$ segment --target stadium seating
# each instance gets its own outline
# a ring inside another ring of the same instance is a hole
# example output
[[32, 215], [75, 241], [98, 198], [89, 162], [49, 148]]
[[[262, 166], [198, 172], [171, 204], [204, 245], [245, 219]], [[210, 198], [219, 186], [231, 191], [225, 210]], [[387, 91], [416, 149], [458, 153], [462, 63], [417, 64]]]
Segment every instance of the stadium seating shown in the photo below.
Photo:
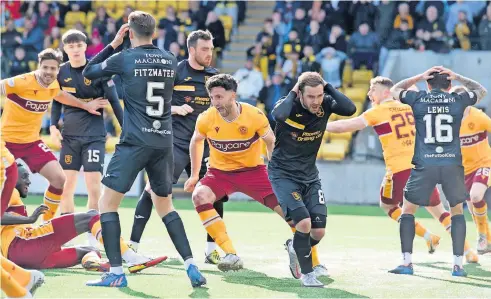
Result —
[[231, 16], [225, 15], [220, 15], [219, 18], [223, 24], [225, 31], [225, 37], [227, 42], [230, 42], [230, 39], [233, 27], [233, 19]]
[[78, 11], [68, 11], [65, 17], [65, 28], [70, 28], [74, 26], [77, 22], [81, 22], [85, 27], [86, 23], [86, 15], [84, 12]]
[[321, 158], [325, 160], [334, 161], [340, 161], [344, 159], [345, 158], [346, 150], [344, 144], [338, 143], [327, 143], [322, 146], [320, 151], [321, 153]]

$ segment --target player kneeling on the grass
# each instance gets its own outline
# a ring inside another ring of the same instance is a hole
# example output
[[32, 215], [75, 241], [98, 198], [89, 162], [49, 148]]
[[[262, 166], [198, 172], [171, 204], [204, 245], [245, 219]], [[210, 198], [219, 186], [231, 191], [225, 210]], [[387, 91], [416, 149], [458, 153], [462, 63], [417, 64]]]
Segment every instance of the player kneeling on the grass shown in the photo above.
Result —
[[[150, 185], [153, 204], [179, 254], [183, 258], [187, 276], [194, 288], [206, 284], [206, 279], [200, 272], [194, 261], [193, 256], [182, 220], [174, 208], [172, 201], [173, 143], [173, 135], [171, 111], [171, 103], [178, 62], [172, 53], [160, 49], [151, 43], [155, 30], [155, 19], [150, 14], [140, 11], [134, 11], [128, 17], [128, 24], [122, 25], [113, 41], [92, 59], [83, 71], [83, 75], [90, 80], [119, 74], [121, 78], [124, 106], [124, 120], [120, 143], [116, 145], [116, 149], [102, 181], [104, 187], [103, 194], [99, 201], [105, 250], [111, 265], [110, 273], [106, 273], [98, 280], [87, 282], [88, 286], [124, 287], [128, 284], [123, 270], [119, 241], [121, 230], [119, 215], [117, 211], [125, 193], [129, 191], [138, 175], [144, 168], [147, 172]], [[113, 55], [114, 50], [122, 44], [124, 37], [128, 32], [132, 48]]]
[[[487, 206], [484, 196], [486, 192], [491, 186], [491, 147], [488, 140], [488, 133], [491, 132], [491, 118], [477, 108], [473, 107], [468, 107], [465, 111], [460, 130], [460, 137], [464, 170], [465, 174], [465, 182], [467, 190], [470, 194], [468, 201], [468, 208], [472, 215], [478, 231], [477, 250], [479, 254], [491, 252], [491, 230], [488, 223]], [[464, 87], [458, 86], [451, 89], [454, 92], [460, 93], [468, 91]]]
[[[399, 222], [402, 214], [403, 190], [413, 167], [411, 160], [414, 154], [415, 132], [414, 118], [411, 107], [393, 99], [390, 90], [393, 86], [393, 82], [389, 78], [377, 77], [371, 80], [368, 95], [374, 106], [355, 118], [330, 122], [327, 126], [327, 131], [335, 133], [350, 132], [363, 129], [368, 126], [372, 126], [379, 137], [382, 146], [386, 168], [386, 174], [382, 182], [380, 190], [380, 206], [388, 215], [392, 219]], [[435, 187], [431, 195], [430, 203], [427, 209], [444, 227], [450, 234], [450, 215], [442, 205], [438, 189]], [[425, 239], [428, 247], [429, 253], [433, 253], [439, 244], [440, 237], [433, 234], [420, 223], [415, 221], [415, 234]], [[468, 242], [465, 242], [465, 254], [467, 262], [477, 262], [478, 256], [472, 251]]]
[[[211, 100], [211, 107], [199, 115], [194, 133], [190, 143], [191, 169], [191, 176], [186, 182], [184, 188], [186, 192], [193, 192], [192, 199], [203, 224], [208, 233], [227, 255], [218, 264], [218, 268], [223, 271], [243, 269], [243, 262], [237, 255], [234, 247], [227, 233], [224, 221], [213, 207], [213, 203], [227, 195], [237, 192], [241, 192], [278, 213], [283, 218], [282, 212], [267, 176], [267, 171], [261, 156], [261, 146], [260, 137], [265, 142], [269, 158], [273, 150], [275, 138], [265, 115], [259, 109], [248, 104], [236, 102], [237, 81], [231, 76], [226, 74], [212, 76], [205, 84]], [[198, 183], [203, 155], [205, 138], [210, 146], [210, 165], [204, 177]]]
[[[301, 278], [303, 285], [307, 287], [319, 287], [324, 285], [316, 278], [328, 274], [324, 266], [318, 265], [313, 269], [313, 250], [323, 237], [325, 233], [327, 212], [326, 203], [316, 165], [316, 157], [322, 142], [322, 138], [330, 115], [334, 113], [344, 116], [350, 116], [356, 112], [356, 108], [352, 101], [329, 84], [325, 82], [319, 74], [314, 72], [306, 72], [300, 75], [297, 83], [289, 94], [278, 102], [271, 113], [277, 122], [275, 131], [277, 140], [268, 169], [269, 177], [286, 219], [292, 219], [296, 229], [293, 240], [288, 240], [286, 244], [290, 257], [290, 270], [295, 278]], [[302, 275], [298, 273], [299, 262]]]
[[[11, 261], [23, 267], [38, 269], [57, 268], [65, 268], [80, 264], [87, 253], [94, 258], [85, 258], [86, 262], [83, 266], [88, 270], [104, 272], [109, 271], [109, 265], [100, 261], [100, 254], [96, 248], [89, 246], [79, 246], [62, 248], [62, 245], [83, 233], [91, 232], [98, 241], [103, 243], [101, 232], [101, 225], [98, 212], [93, 210], [83, 213], [67, 214], [53, 219], [40, 225], [33, 225], [38, 216], [46, 211], [47, 207], [41, 206], [28, 218], [25, 206], [21, 199], [27, 197], [30, 183], [29, 173], [23, 166], [18, 164], [19, 176], [17, 184], [11, 198], [6, 212], [26, 217], [24, 224], [19, 225], [20, 222], [2, 218], [1, 237], [2, 242], [1, 247], [2, 255], [8, 256]], [[123, 257], [128, 264], [130, 272], [135, 273], [164, 261], [168, 257], [161, 257], [153, 260], [135, 253], [120, 239], [120, 245]]]
[[[462, 266], [466, 231], [466, 225], [463, 213], [463, 202], [469, 197], [465, 186], [464, 169], [462, 165], [462, 156], [459, 132], [465, 109], [469, 106], [474, 104], [484, 97], [487, 91], [481, 84], [457, 74], [448, 69], [441, 67], [433, 67], [424, 73], [402, 81], [391, 88], [392, 97], [411, 106], [413, 111], [416, 127], [416, 136], [414, 156], [412, 162], [415, 167], [412, 170], [404, 191], [403, 213], [401, 217], [400, 226], [401, 247], [403, 255], [403, 264], [389, 272], [397, 274], [413, 274], [412, 260], [413, 242], [415, 234], [415, 221], [414, 214], [419, 206], [428, 206], [430, 197], [436, 184], [441, 184], [444, 192], [451, 208], [451, 233], [453, 245], [454, 264], [452, 270], [452, 276], [467, 276]], [[451, 87], [451, 80], [458, 80], [471, 91], [459, 93], [448, 93]], [[420, 80], [426, 80], [428, 87], [430, 91], [412, 91], [406, 90]]]

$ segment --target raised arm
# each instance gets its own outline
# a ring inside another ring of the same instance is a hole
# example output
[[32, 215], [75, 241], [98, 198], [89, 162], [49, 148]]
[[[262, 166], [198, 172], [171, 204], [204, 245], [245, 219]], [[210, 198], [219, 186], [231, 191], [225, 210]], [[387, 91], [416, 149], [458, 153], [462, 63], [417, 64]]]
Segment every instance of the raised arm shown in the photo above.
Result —
[[272, 115], [275, 120], [278, 121], [285, 121], [289, 116], [293, 107], [294, 101], [296, 100], [297, 96], [297, 91], [291, 90], [287, 96], [279, 100], [277, 104], [275, 106], [272, 111]]
[[485, 97], [487, 93], [487, 89], [482, 85], [476, 81], [456, 73], [455, 73], [449, 69], [447, 69], [443, 68], [441, 72], [448, 75], [448, 79], [451, 80], [455, 80], [460, 82], [463, 86], [476, 95], [477, 99], [476, 103], [478, 102]]
[[324, 87], [324, 92], [331, 97], [328, 97], [331, 112], [343, 116], [349, 116], [353, 115], [356, 111], [356, 107], [352, 101], [345, 95], [336, 89], [330, 84], [326, 83]]
[[412, 77], [401, 81], [395, 84], [391, 89], [391, 93], [393, 98], [396, 100], [400, 101], [401, 99], [401, 92], [402, 92], [410, 88], [418, 82], [423, 80], [427, 80], [433, 78], [430, 74], [434, 72], [438, 72], [442, 68], [440, 67], [432, 67], [423, 73]]

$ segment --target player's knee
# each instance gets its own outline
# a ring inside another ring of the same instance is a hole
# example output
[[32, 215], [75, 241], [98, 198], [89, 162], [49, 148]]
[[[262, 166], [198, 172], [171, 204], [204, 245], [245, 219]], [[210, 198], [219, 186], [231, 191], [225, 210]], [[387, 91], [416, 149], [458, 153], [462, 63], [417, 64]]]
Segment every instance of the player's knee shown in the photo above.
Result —
[[297, 230], [305, 233], [310, 232], [311, 228], [311, 222], [310, 215], [306, 207], [301, 207], [294, 210], [289, 210], [288, 215], [293, 221]]
[[483, 199], [484, 195], [480, 190], [471, 190], [470, 195], [470, 199], [473, 203], [481, 201]]
[[312, 229], [310, 233], [312, 238], [319, 241], [324, 237], [325, 233], [325, 228], [316, 228], [312, 227]]
[[312, 213], [310, 217], [311, 217], [311, 225], [312, 229], [325, 229], [327, 220], [327, 216], [324, 214], [318, 214]]
[[452, 216], [459, 215], [463, 214], [463, 203], [460, 203], [454, 206], [455, 207], [450, 207], [450, 212]]
[[386, 204], [382, 201], [380, 201], [379, 204], [380, 208], [386, 213], [388, 213], [391, 209], [395, 207], [395, 205], [392, 205]]
[[295, 226], [297, 231], [304, 232], [302, 233], [307, 233], [311, 231], [311, 222], [309, 217], [298, 222]]
[[49, 180], [50, 185], [58, 189], [63, 189], [64, 186], [66, 181], [66, 177], [63, 171], [59, 171], [51, 177], [50, 182]]
[[212, 196], [209, 191], [204, 188], [198, 187], [198, 189], [197, 187], [193, 193], [192, 198], [192, 199], [195, 205], [195, 206], [204, 205], [202, 204], [212, 203]]

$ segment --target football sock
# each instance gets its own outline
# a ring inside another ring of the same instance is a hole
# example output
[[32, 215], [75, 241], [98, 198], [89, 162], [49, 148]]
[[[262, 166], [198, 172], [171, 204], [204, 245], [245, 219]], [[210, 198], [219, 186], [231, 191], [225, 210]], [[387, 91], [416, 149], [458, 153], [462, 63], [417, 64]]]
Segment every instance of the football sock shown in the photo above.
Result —
[[14, 279], [10, 273], [8, 273], [3, 267], [0, 269], [1, 275], [1, 288], [2, 290], [6, 295], [7, 296], [11, 298], [20, 298], [26, 296], [27, 292], [27, 290], [23, 287]]
[[320, 261], [318, 255], [317, 244], [316, 246], [312, 246], [311, 248], [312, 252], [312, 266], [314, 267], [320, 264]]
[[297, 230], [294, 235], [293, 242], [293, 247], [296, 253], [300, 266], [302, 274], [307, 274], [313, 272], [313, 268], [311, 250], [310, 237], [310, 233], [303, 233]]
[[196, 209], [205, 228], [208, 233], [214, 240], [217, 245], [227, 254], [236, 254], [236, 251], [227, 233], [225, 223], [214, 208], [212, 204], [202, 204], [204, 205], [197, 206]]
[[185, 270], [188, 270], [189, 266], [192, 265], [196, 265], [193, 258], [188, 258], [188, 259], [184, 261]]
[[183, 223], [179, 215], [176, 211], [172, 211], [162, 218], [165, 225], [173, 243], [176, 249], [184, 261], [193, 257], [192, 253], [186, 233], [184, 228]]
[[128, 246], [132, 246], [130, 247], [136, 252], [138, 251], [139, 243], [131, 241], [128, 241]]
[[50, 185], [44, 194], [44, 204], [49, 208], [43, 216], [43, 220], [46, 221], [51, 220], [55, 215], [59, 206], [63, 190], [62, 189], [58, 189]]
[[[452, 224], [451, 223], [451, 216], [449, 212], [446, 212], [442, 213], [439, 219], [442, 225], [448, 233], [451, 233]], [[464, 247], [464, 254], [465, 254], [469, 253], [471, 249], [471, 245], [469, 244], [467, 240], [465, 240]]]
[[[417, 221], [415, 223], [415, 234], [427, 240], [431, 237], [430, 232], [421, 224]], [[396, 206], [397, 207], [392, 208], [388, 213], [389, 217], [398, 222], [399, 222], [402, 214], [402, 210], [401, 208]]]
[[206, 247], [205, 254], [208, 255], [210, 254], [218, 248], [216, 247], [218, 247], [214, 241], [210, 242], [207, 242]]
[[486, 236], [489, 230], [487, 214], [487, 206], [486, 202], [483, 198], [481, 201], [477, 202], [473, 202], [473, 212], [477, 228], [479, 234], [486, 234]]
[[459, 261], [460, 259], [460, 263], [456, 263], [456, 265], [462, 266], [462, 260], [464, 252], [464, 246], [466, 234], [466, 225], [464, 215], [456, 215], [451, 218], [451, 232], [454, 260]]
[[413, 249], [413, 243], [415, 235], [415, 219], [413, 215], [407, 214], [402, 214], [400, 221], [400, 231], [401, 247], [404, 258], [404, 264], [406, 265], [411, 262], [411, 256]]
[[87, 236], [89, 245], [90, 246], [97, 248], [98, 248], [99, 244], [98, 240], [97, 240], [91, 232], [87, 232]]
[[[103, 240], [101, 221], [100, 219], [102, 216], [97, 215], [93, 217], [92, 218], [89, 223], [89, 228], [92, 235], [100, 244], [104, 245], [104, 238]], [[129, 248], [122, 238], [120, 238], [120, 246], [121, 254], [124, 254]], [[127, 261], [128, 262], [129, 261], [125, 259], [125, 261]], [[118, 215], [118, 219], [119, 221], [119, 217]]]
[[296, 228], [295, 227], [291, 227], [291, 230], [294, 234], [296, 232]]
[[111, 272], [118, 274], [119, 270], [113, 268], [122, 267], [121, 247], [120, 246], [121, 230], [119, 216], [118, 212], [110, 212], [106, 213], [102, 213], [100, 216], [100, 222], [102, 230], [101, 234], [104, 240], [104, 246], [106, 254], [111, 266]]
[[[217, 212], [219, 216], [223, 219], [223, 202], [221, 201], [216, 201], [213, 205], [214, 208]], [[208, 234], [207, 235], [207, 241], [208, 243], [213, 242], [214, 244], [214, 241], [212, 237]], [[211, 253], [213, 250], [207, 253], [207, 254]]]
[[153, 203], [151, 198], [151, 194], [145, 190], [144, 190], [137, 204], [135, 211], [134, 220], [131, 234], [130, 241], [134, 242], [139, 243], [146, 225], [150, 217], [153, 207]]
[[31, 278], [31, 272], [17, 265], [11, 261], [4, 257], [0, 255], [1, 263], [1, 267], [11, 275], [20, 285], [24, 287], [27, 286]]

